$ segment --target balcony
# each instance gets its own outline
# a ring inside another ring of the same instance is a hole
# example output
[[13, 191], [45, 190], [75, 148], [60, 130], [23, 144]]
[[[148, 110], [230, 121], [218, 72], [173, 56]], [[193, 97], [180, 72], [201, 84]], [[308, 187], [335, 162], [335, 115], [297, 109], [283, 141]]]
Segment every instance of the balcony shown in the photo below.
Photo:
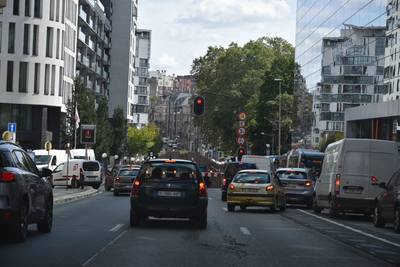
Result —
[[89, 80], [87, 80], [86, 87], [88, 89], [93, 90], [93, 82]]
[[96, 65], [96, 73], [101, 76], [101, 67], [98, 65]]
[[79, 17], [86, 22], [87, 20], [87, 14], [82, 8], [82, 6], [80, 6]]
[[90, 67], [90, 62], [89, 58], [83, 55], [82, 55], [81, 59], [81, 63], [87, 67]]
[[96, 84], [95, 88], [95, 92], [100, 94], [101, 90], [101, 86], [97, 84]]
[[103, 72], [102, 77], [107, 80], [109, 78], [109, 74], [105, 71], [103, 69]]
[[85, 43], [86, 43], [86, 36], [83, 32], [79, 30], [78, 36], [79, 40]]
[[102, 49], [98, 47], [96, 51], [97, 54], [100, 58], [102, 55]]
[[95, 44], [89, 37], [89, 41], [88, 44], [89, 48], [90, 48], [94, 51], [96, 51]]

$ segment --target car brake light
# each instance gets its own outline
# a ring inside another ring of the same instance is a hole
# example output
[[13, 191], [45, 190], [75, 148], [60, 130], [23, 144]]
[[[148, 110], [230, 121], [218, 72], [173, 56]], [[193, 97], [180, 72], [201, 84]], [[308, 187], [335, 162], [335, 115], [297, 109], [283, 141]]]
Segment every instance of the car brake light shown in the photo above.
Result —
[[306, 187], [311, 187], [312, 186], [312, 182], [310, 181], [306, 181], [305, 184]]
[[335, 184], [335, 195], [339, 195], [340, 193], [340, 188], [341, 180], [340, 182], [341, 177], [340, 174], [338, 174], [336, 175]]
[[133, 188], [131, 194], [132, 197], [137, 198], [139, 197], [140, 193], [141, 182], [138, 180], [134, 180], [133, 184]]
[[373, 185], [377, 185], [378, 183], [378, 179], [379, 181], [378, 177], [374, 176], [371, 176], [371, 184]]
[[199, 185], [199, 191], [200, 197], [207, 197], [207, 191], [206, 184], [204, 182], [200, 182]]
[[14, 218], [13, 217], [11, 212], [5, 212], [3, 216], [4, 220], [6, 221], [10, 221]]
[[273, 191], [274, 190], [274, 186], [273, 185], [269, 185], [266, 187], [266, 191]]
[[120, 179], [120, 177], [116, 177], [115, 180], [115, 181], [119, 181]]
[[234, 191], [235, 189], [235, 185], [234, 184], [230, 184], [229, 186], [230, 190]]
[[3, 172], [1, 173], [0, 174], [0, 180], [4, 182], [11, 182], [15, 180], [16, 178], [16, 174], [11, 172]]
[[226, 186], [227, 184], [227, 179], [225, 178], [223, 178], [223, 186]]

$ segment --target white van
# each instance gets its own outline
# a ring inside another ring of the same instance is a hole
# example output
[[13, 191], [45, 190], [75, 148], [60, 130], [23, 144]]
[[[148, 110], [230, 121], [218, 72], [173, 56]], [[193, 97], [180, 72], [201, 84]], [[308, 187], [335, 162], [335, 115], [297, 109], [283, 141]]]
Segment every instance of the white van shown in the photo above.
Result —
[[36, 165], [39, 170], [43, 168], [43, 167], [48, 168], [53, 171], [55, 167], [59, 164], [65, 161], [67, 161], [68, 155], [65, 150], [50, 150], [49, 152], [46, 150], [34, 150], [33, 153], [34, 156], [33, 159]]
[[84, 180], [84, 184], [91, 186], [96, 189], [98, 189], [102, 183], [101, 168], [100, 163], [97, 161], [77, 159], [73, 159], [69, 161], [61, 163], [54, 169], [52, 177], [54, 187], [55, 186], [60, 186], [77, 187], [78, 184], [80, 184], [80, 180], [83, 176]]
[[343, 139], [328, 146], [326, 150], [321, 173], [316, 182], [314, 199], [313, 202], [314, 210], [317, 214], [324, 208], [330, 208], [330, 217], [335, 217], [338, 212], [358, 212], [368, 214], [372, 214], [374, 207], [374, 199], [384, 190], [374, 185], [383, 182], [388, 182], [391, 176], [399, 167], [400, 159], [399, 155], [400, 147], [398, 143], [390, 141], [366, 139]]
[[[70, 150], [71, 158], [74, 159], [86, 159], [85, 157], [86, 155], [86, 150], [84, 149], [72, 149]], [[96, 160], [94, 150], [92, 149], [87, 149], [87, 156], [87, 160]]]
[[273, 171], [272, 168], [273, 159], [271, 157], [267, 156], [249, 155], [243, 155], [241, 161], [241, 163], [246, 163], [255, 164], [257, 168], [258, 169], [262, 170], [266, 170], [270, 172]]

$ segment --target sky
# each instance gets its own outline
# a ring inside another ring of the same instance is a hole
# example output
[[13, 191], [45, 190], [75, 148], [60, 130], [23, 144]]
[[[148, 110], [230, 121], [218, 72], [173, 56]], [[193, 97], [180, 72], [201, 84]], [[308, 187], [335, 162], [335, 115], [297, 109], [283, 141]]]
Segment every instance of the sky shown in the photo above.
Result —
[[139, 0], [138, 27], [152, 30], [151, 70], [166, 70], [168, 74], [184, 75], [190, 73], [191, 65], [194, 59], [206, 54], [208, 46], [220, 46], [227, 47], [230, 43], [235, 42], [242, 45], [251, 40], [266, 36], [271, 37], [280, 36], [294, 45], [295, 39], [296, 0]]

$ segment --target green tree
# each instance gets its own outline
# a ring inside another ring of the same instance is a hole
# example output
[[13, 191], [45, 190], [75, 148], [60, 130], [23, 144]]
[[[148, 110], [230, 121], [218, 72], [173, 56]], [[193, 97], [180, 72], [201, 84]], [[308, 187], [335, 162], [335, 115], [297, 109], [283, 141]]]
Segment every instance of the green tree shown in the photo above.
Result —
[[344, 138], [344, 134], [339, 132], [335, 132], [337, 133], [331, 133], [329, 134], [325, 137], [321, 139], [319, 145], [319, 149], [321, 152], [325, 152], [326, 149], [330, 144], [343, 139]]
[[112, 135], [112, 141], [109, 142], [112, 144], [110, 151], [111, 155], [120, 155], [120, 156], [124, 154], [126, 150], [127, 138], [127, 124], [126, 119], [125, 119], [123, 110], [121, 107], [117, 107], [114, 111], [112, 121], [111, 119]]
[[97, 112], [96, 110], [97, 119], [96, 126], [97, 124], [96, 143], [95, 147], [96, 157], [100, 159], [103, 152], [109, 154], [113, 139], [111, 126], [108, 117], [108, 103], [107, 98], [103, 97], [99, 97]]
[[128, 129], [127, 146], [129, 155], [134, 155], [138, 154], [143, 155], [148, 155], [150, 151], [156, 154], [160, 152], [162, 145], [162, 140], [159, 129], [155, 125], [151, 124], [147, 126], [142, 128], [129, 127]]

